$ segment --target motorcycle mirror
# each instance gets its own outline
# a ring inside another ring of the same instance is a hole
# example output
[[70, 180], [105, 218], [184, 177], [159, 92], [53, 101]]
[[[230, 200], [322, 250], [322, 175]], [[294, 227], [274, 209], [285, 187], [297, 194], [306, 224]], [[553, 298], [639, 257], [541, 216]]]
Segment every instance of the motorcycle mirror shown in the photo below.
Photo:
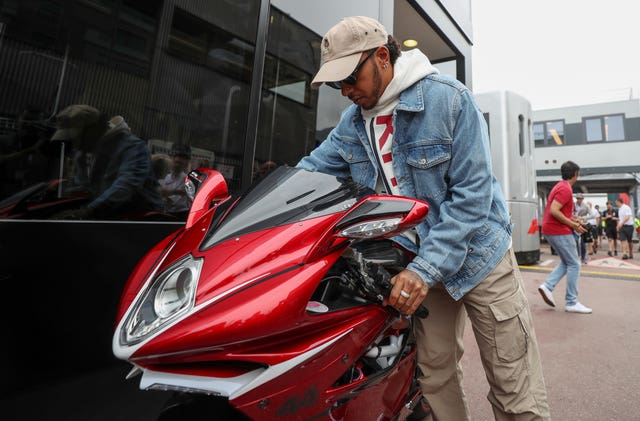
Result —
[[208, 168], [197, 168], [189, 173], [185, 179], [185, 189], [192, 202], [185, 228], [189, 228], [208, 211], [212, 202], [216, 201], [220, 201], [228, 197], [228, 190], [226, 182], [221, 173], [215, 170]]
[[358, 203], [337, 225], [337, 235], [344, 238], [359, 239], [388, 238], [399, 234], [419, 224], [427, 215], [429, 208], [428, 203], [415, 199], [398, 196], [370, 196]]

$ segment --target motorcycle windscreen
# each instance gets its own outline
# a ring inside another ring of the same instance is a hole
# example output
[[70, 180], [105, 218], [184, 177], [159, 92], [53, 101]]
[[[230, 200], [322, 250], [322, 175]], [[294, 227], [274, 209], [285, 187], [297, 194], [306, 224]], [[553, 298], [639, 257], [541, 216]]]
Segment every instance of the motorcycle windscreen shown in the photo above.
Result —
[[283, 166], [276, 169], [263, 179], [252, 186], [248, 192], [242, 196], [222, 218], [214, 218], [212, 225], [203, 242], [202, 249], [207, 249], [225, 240], [245, 234], [335, 213], [345, 212], [362, 197], [376, 192], [352, 181], [343, 180], [327, 174]]

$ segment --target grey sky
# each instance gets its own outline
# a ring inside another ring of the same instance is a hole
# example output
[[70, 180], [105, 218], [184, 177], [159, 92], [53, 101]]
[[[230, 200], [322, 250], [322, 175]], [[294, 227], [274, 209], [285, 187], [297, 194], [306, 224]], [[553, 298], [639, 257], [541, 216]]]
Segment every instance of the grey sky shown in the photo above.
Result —
[[534, 110], [627, 99], [640, 97], [640, 36], [640, 0], [610, 0], [606, 2], [593, 0], [471, 0], [474, 38], [473, 55], [473, 87], [475, 92], [510, 90], [528, 98]]

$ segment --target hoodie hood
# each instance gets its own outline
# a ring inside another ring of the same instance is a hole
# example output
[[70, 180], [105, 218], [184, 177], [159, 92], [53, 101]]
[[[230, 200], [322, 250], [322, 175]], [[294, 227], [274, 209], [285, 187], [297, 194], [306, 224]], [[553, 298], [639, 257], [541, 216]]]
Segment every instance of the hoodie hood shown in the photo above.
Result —
[[108, 124], [108, 130], [107, 135], [113, 133], [130, 132], [130, 128], [122, 116], [116, 116], [111, 118]]
[[103, 145], [111, 142], [111, 140], [119, 138], [123, 133], [128, 134], [132, 132], [130, 128], [122, 116], [115, 116], [108, 121], [108, 127], [106, 132], [99, 141], [99, 145]]

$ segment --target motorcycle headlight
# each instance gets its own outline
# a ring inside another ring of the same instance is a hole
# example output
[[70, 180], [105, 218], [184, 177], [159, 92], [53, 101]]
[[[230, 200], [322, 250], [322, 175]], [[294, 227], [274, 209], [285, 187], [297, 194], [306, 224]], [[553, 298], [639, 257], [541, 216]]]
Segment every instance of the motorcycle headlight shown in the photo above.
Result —
[[150, 283], [145, 293], [141, 295], [134, 308], [125, 322], [120, 341], [122, 345], [134, 345], [173, 321], [193, 307], [203, 259], [196, 259], [189, 255], [168, 268], [154, 278]]

